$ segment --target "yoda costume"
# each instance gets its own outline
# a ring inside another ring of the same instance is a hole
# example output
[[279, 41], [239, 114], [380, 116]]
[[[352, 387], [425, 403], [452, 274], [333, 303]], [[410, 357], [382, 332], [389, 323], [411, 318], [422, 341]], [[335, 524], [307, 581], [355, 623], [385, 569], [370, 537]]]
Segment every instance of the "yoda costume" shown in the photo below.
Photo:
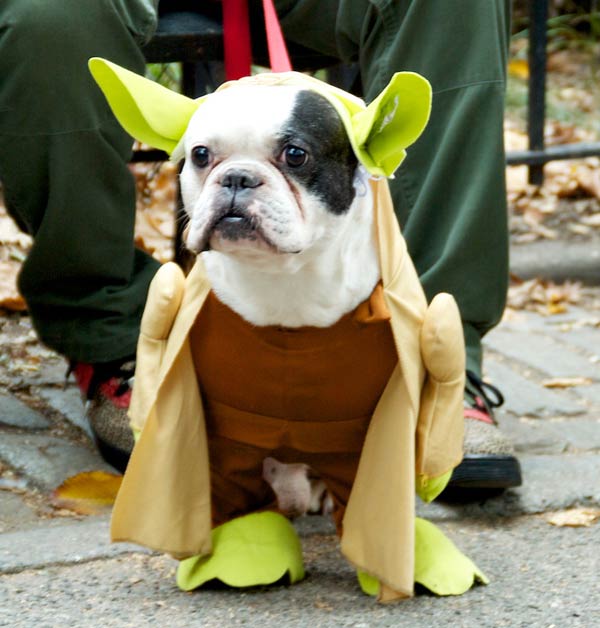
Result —
[[[342, 553], [358, 570], [362, 588], [384, 602], [412, 596], [415, 580], [440, 594], [462, 593], [483, 576], [432, 524], [415, 518], [415, 489], [427, 502], [439, 494], [462, 456], [465, 355], [461, 320], [454, 300], [449, 294], [436, 295], [429, 307], [401, 235], [384, 177], [391, 176], [405, 156], [405, 148], [417, 139], [426, 123], [430, 104], [429, 83], [414, 73], [397, 73], [383, 93], [368, 107], [354, 96], [303, 75], [284, 73], [241, 79], [267, 85], [292, 84], [319, 91], [338, 110], [359, 161], [370, 172], [382, 283], [354, 315], [389, 326], [389, 340], [395, 353], [389, 376], [368, 423], [361, 451], [354, 452], [356, 469], [347, 499], [337, 499]], [[215, 517], [220, 525], [213, 531], [215, 513], [211, 506], [210, 436], [219, 430], [220, 415], [201, 397], [196, 349], [190, 340], [213, 332], [202, 307], [217, 306], [200, 256], [186, 279], [176, 264], [161, 267], [152, 283], [142, 323], [138, 349], [136, 377], [130, 412], [133, 428], [140, 433], [113, 511], [112, 540], [136, 542], [184, 559], [177, 579], [182, 588], [192, 588], [215, 576], [235, 586], [275, 581], [287, 572], [293, 582], [303, 575], [294, 534], [282, 515], [260, 511], [265, 504], [248, 505], [247, 512], [232, 520], [222, 514]], [[124, 128], [140, 140], [175, 153], [189, 120], [209, 95], [193, 102], [108, 62], [96, 58], [90, 62], [91, 70]], [[301, 463], [303, 448], [318, 447], [321, 431], [305, 431], [294, 447]], [[249, 435], [254, 432], [252, 421], [246, 428]], [[220, 88], [235, 89], [235, 82]]]

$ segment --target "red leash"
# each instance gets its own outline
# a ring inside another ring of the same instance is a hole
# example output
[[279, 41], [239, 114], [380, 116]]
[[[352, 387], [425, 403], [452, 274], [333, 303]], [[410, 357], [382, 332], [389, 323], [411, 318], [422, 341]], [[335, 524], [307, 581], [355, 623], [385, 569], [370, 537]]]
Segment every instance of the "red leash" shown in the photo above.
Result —
[[273, 72], [282, 72], [291, 71], [292, 67], [279, 21], [274, 5], [273, 0], [263, 0], [266, 34], [271, 68]]
[[[223, 15], [225, 71], [227, 80], [234, 80], [250, 74], [252, 59], [248, 6], [247, 0], [222, 0]], [[265, 28], [271, 68], [273, 72], [279, 72], [290, 71], [292, 68], [284, 39], [274, 5], [273, 0], [263, 0]]]

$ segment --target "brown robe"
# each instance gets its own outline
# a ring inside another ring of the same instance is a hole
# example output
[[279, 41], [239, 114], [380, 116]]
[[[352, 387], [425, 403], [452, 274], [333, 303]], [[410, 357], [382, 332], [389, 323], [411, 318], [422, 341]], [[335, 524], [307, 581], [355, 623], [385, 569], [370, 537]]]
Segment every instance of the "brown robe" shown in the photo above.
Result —
[[349, 498], [371, 416], [398, 361], [382, 289], [379, 284], [369, 300], [328, 328], [305, 327], [293, 329], [274, 326], [258, 327], [247, 322], [210, 293], [190, 333], [190, 344], [203, 402], [208, 440], [214, 526], [257, 510], [276, 507], [273, 492], [261, 475], [263, 460], [270, 455], [285, 463], [305, 463], [324, 480], [334, 500], [334, 517], [340, 533], [345, 506]]

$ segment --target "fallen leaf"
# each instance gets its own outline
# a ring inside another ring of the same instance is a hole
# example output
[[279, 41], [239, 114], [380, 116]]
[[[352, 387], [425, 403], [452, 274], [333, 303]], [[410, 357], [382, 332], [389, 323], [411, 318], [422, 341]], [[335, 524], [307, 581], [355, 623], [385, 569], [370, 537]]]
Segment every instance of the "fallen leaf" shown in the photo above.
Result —
[[177, 166], [168, 162], [160, 164], [142, 163], [131, 164], [130, 169], [135, 177], [137, 195], [136, 212], [135, 245], [150, 254], [163, 263], [173, 258], [173, 240], [175, 233], [175, 210], [177, 198]]
[[78, 474], [67, 479], [51, 494], [51, 503], [56, 508], [66, 509], [84, 515], [98, 514], [110, 508], [114, 502], [122, 480], [122, 476], [102, 471], [92, 471]]
[[565, 124], [555, 120], [551, 120], [546, 123], [544, 131], [545, 138], [547, 145], [557, 145], [577, 143], [583, 139], [580, 130], [573, 124]]
[[591, 227], [584, 224], [568, 224], [567, 227], [569, 231], [578, 235], [588, 235], [592, 231]]
[[564, 303], [552, 303], [552, 302], [547, 304], [547, 313], [551, 315], [555, 315], [565, 313], [568, 308]]
[[320, 600], [316, 600], [314, 604], [315, 608], [316, 608], [330, 612], [334, 610], [332, 606], [328, 603]]
[[508, 64], [508, 71], [511, 76], [525, 80], [529, 78], [529, 66], [527, 60], [523, 59], [512, 59]]
[[593, 197], [600, 198], [600, 173], [597, 169], [593, 169], [586, 167], [582, 167], [577, 170], [576, 175], [577, 181], [582, 191]]
[[566, 388], [591, 385], [593, 380], [583, 377], [574, 377], [572, 378], [556, 378], [545, 380], [542, 383], [543, 386], [547, 388]]
[[600, 509], [584, 508], [575, 508], [567, 510], [548, 514], [547, 520], [549, 524], [559, 527], [588, 527], [595, 523], [600, 517]]
[[572, 76], [582, 72], [582, 65], [585, 61], [586, 57], [582, 55], [578, 55], [569, 48], [549, 52], [547, 59], [547, 70], [550, 72], [563, 74]]
[[16, 281], [17, 275], [20, 268], [20, 264], [15, 262], [6, 261], [0, 261], [0, 308], [13, 311], [25, 311], [27, 308], [25, 301], [19, 293], [17, 288]]
[[[596, 213], [588, 216], [581, 216], [581, 220], [586, 226], [591, 227], [600, 227], [600, 213]], [[600, 198], [600, 192], [599, 195]]]
[[21, 232], [0, 202], [0, 244], [4, 245], [9, 244], [17, 245], [18, 246], [25, 250], [31, 246], [32, 241], [31, 237]]
[[564, 313], [569, 304], [576, 304], [581, 301], [583, 287], [581, 283], [568, 281], [562, 284], [557, 284], [537, 279], [525, 281], [513, 277], [508, 293], [508, 306], [514, 309], [523, 309], [538, 312], [543, 315], [550, 315]]

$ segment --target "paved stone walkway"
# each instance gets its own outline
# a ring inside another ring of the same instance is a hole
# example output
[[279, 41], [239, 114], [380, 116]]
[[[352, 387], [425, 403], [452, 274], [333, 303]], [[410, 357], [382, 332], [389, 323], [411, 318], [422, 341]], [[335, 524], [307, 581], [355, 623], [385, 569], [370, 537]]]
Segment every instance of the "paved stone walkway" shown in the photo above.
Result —
[[[198, 600], [180, 593], [172, 586], [173, 564], [166, 558], [151, 556], [131, 546], [108, 544], [106, 517], [63, 516], [51, 507], [46, 496], [65, 479], [83, 470], [108, 469], [90, 442], [77, 389], [71, 381], [65, 386], [65, 362], [38, 344], [26, 318], [12, 317], [0, 319], [0, 522], [0, 575], [7, 588], [0, 584], [0, 626], [62, 626], [229, 625], [275, 625], [305, 625], [308, 620], [322, 626], [426, 626], [433, 615], [441, 625], [482, 626], [591, 626], [600, 624], [600, 593], [597, 580], [599, 524], [587, 529], [556, 529], [544, 522], [543, 513], [579, 506], [600, 508], [600, 288], [595, 288], [583, 305], [569, 307], [566, 313], [549, 317], [526, 311], [514, 311], [486, 338], [486, 376], [502, 389], [507, 401], [499, 414], [500, 427], [513, 439], [523, 468], [524, 486], [491, 498], [463, 504], [437, 503], [418, 510], [444, 526], [499, 583], [449, 602], [420, 597], [406, 605], [406, 617], [371, 605], [356, 590], [351, 574], [341, 561], [329, 523], [319, 518], [301, 524], [309, 554], [313, 555], [312, 577], [293, 594], [280, 587], [269, 593], [211, 592], [207, 600], [215, 615], [212, 621]], [[72, 601], [71, 589], [89, 597], [87, 605]], [[291, 613], [292, 601], [305, 606], [305, 615]], [[515, 560], [528, 551], [535, 553], [536, 560]], [[561, 559], [549, 557], [562, 542]], [[132, 600], [140, 621], [131, 614], [128, 600]], [[528, 594], [521, 600], [519, 589], [528, 586]], [[502, 604], [494, 606], [494, 596], [502, 595]], [[338, 578], [349, 578], [344, 585], [337, 585]]]

